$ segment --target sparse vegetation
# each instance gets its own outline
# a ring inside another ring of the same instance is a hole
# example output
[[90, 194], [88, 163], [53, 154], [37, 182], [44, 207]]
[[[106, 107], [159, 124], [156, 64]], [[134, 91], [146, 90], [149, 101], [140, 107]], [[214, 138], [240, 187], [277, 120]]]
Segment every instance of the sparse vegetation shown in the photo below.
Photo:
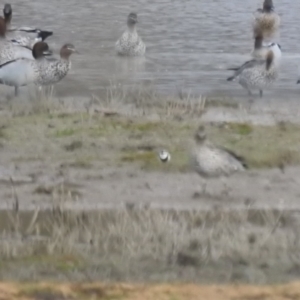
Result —
[[[21, 197], [13, 186], [5, 195], [5, 200], [13, 198], [16, 202], [14, 209], [0, 212], [0, 279], [26, 279], [39, 278], [65, 280], [89, 280], [171, 282], [178, 281], [263, 283], [285, 281], [297, 277], [299, 272], [299, 252], [297, 216], [285, 210], [236, 210], [226, 211], [218, 208], [206, 211], [192, 210], [188, 211], [151, 209], [149, 202], [139, 205], [130, 201], [124, 203], [123, 209], [111, 209], [88, 212], [67, 210], [64, 204], [75, 205], [86, 197], [85, 190], [65, 179], [76, 177], [76, 172], [83, 171], [88, 181], [99, 184], [105, 175], [96, 172], [95, 168], [120, 167], [139, 168], [146, 172], [165, 172], [174, 173], [189, 171], [189, 156], [194, 132], [201, 121], [202, 114], [212, 106], [223, 106], [232, 109], [236, 108], [232, 103], [180, 94], [177, 98], [163, 98], [150, 92], [129, 93], [125, 94], [114, 90], [104, 99], [95, 97], [87, 104], [84, 111], [58, 109], [65, 106], [38, 103], [37, 108], [33, 102], [25, 109], [13, 105], [10, 109], [14, 112], [2, 115], [0, 127], [0, 141], [3, 146], [4, 159], [22, 166], [42, 162], [54, 169], [51, 177], [63, 179], [52, 184], [37, 183], [31, 194], [37, 204], [45, 199], [53, 202], [53, 207], [47, 211], [20, 212], [18, 202]], [[246, 122], [222, 122], [206, 124], [209, 138], [215, 143], [233, 150], [244, 157], [252, 168], [282, 167], [300, 163], [299, 125], [281, 122], [275, 126], [254, 125]], [[30, 297], [50, 299], [61, 296], [60, 292], [25, 287], [21, 294]], [[162, 164], [157, 155], [157, 150], [166, 148], [172, 155], [170, 163]], [[32, 178], [43, 177], [48, 170], [43, 165]], [[203, 195], [194, 189], [189, 196], [198, 201]], [[105, 292], [95, 291], [96, 297], [111, 299]], [[79, 294], [88, 298], [91, 291], [80, 290]], [[143, 182], [152, 196], [155, 189]], [[137, 176], [129, 171], [126, 176]], [[211, 199], [223, 199], [213, 195]]]
[[[262, 210], [226, 211], [217, 209], [210, 211], [165, 211], [134, 207], [117, 210], [101, 210], [97, 212], [75, 212], [64, 209], [65, 193], [60, 194], [51, 211], [38, 211], [23, 213], [19, 212], [18, 205], [14, 205], [14, 210], [1, 213], [1, 233], [0, 256], [1, 260], [0, 277], [7, 279], [11, 276], [20, 279], [28, 279], [35, 274], [40, 278], [57, 278], [57, 273], [66, 278], [79, 278], [83, 280], [140, 281], [159, 281], [198, 280], [202, 282], [221, 282], [234, 281], [252, 283], [276, 282], [294, 277], [290, 273], [299, 263], [296, 258], [300, 250], [297, 217], [289, 212], [277, 210]], [[15, 271], [25, 268], [26, 272]]]
[[[22, 116], [7, 119], [8, 126], [1, 130], [1, 135], [6, 137], [2, 142], [9, 141], [9, 145], [15, 149], [22, 145], [22, 161], [26, 161], [26, 154], [29, 160], [40, 158], [46, 153], [50, 153], [57, 163], [70, 163], [75, 167], [89, 167], [93, 162], [102, 161], [109, 165], [135, 163], [148, 170], [175, 171], [185, 171], [188, 167], [188, 158], [194, 132], [199, 123], [198, 119], [182, 120], [169, 119], [152, 121], [146, 118], [121, 116], [105, 117], [99, 115], [77, 114], [66, 114], [62, 119], [61, 114]], [[300, 126], [291, 124], [284, 124], [284, 132], [281, 126], [257, 126], [246, 123], [225, 123], [223, 124], [207, 125], [207, 129], [210, 139], [218, 145], [227, 147], [245, 157], [251, 167], [258, 168], [267, 168], [300, 163], [300, 142], [297, 138]], [[168, 167], [159, 163], [156, 151], [161, 148], [166, 148], [172, 154], [172, 161]], [[70, 161], [68, 152], [73, 152], [76, 158]], [[149, 150], [140, 150], [146, 144]], [[33, 159], [32, 152], [33, 147], [35, 155]], [[49, 122], [56, 126], [48, 126]]]

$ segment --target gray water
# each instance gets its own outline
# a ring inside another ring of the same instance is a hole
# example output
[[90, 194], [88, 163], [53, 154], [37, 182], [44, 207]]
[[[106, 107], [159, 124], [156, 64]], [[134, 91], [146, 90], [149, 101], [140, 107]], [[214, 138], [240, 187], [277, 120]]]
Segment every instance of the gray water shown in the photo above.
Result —
[[[231, 74], [225, 68], [242, 63], [248, 59], [253, 46], [251, 27], [252, 13], [262, 5], [262, 0], [131, 0], [113, 0], [109, 1], [91, 0], [51, 0], [47, 1], [37, 0], [21, 0], [13, 3], [13, 25], [36, 26], [54, 31], [54, 36], [48, 39], [49, 45], [57, 49], [65, 42], [72, 42], [82, 54], [72, 56], [73, 67], [67, 79], [61, 83], [66, 89], [66, 93], [94, 93], [109, 86], [120, 85], [128, 86], [144, 84], [151, 84], [160, 92], [171, 93], [182, 90], [197, 94], [217, 94], [240, 97], [247, 95], [237, 83], [230, 83], [225, 80]], [[299, 18], [300, 1], [290, 0], [275, 0], [275, 10], [283, 17], [279, 40], [283, 53], [281, 78], [267, 95], [274, 97], [297, 98], [300, 88], [296, 83], [300, 58], [300, 22]], [[138, 12], [139, 22], [138, 30], [147, 46], [146, 59], [126, 59], [115, 56], [114, 43], [125, 29], [127, 14], [132, 11]]]

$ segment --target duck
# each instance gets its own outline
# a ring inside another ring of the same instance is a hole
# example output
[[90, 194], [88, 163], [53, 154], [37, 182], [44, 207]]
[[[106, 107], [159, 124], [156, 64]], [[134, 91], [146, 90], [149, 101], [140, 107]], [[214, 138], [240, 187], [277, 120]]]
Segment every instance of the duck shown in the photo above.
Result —
[[56, 59], [52, 58], [46, 59], [46, 56], [53, 54], [45, 42], [38, 42], [33, 46], [32, 54], [36, 60], [32, 60], [27, 58], [21, 58], [12, 60], [0, 65], [0, 83], [15, 87], [15, 96], [18, 96], [19, 87], [28, 85], [32, 83], [39, 86], [53, 85], [63, 79], [67, 74], [71, 67], [70, 55], [77, 52], [73, 44], [67, 44], [63, 45], [60, 51], [60, 59]]
[[274, 7], [273, 0], [264, 0], [263, 7], [262, 9], [258, 9], [254, 14], [253, 30], [254, 36], [258, 33], [256, 32], [262, 32], [264, 37], [268, 39], [272, 38], [277, 32], [279, 28], [281, 20], [280, 21], [280, 16], [274, 11]]
[[34, 60], [34, 58], [32, 54], [32, 50], [31, 48], [13, 44], [12, 42], [6, 39], [6, 24], [3, 18], [1, 16], [0, 19], [0, 64], [19, 58], [26, 58]]
[[14, 43], [7, 39], [6, 38], [6, 24], [3, 18], [1, 16], [0, 18], [0, 65], [8, 61], [10, 61], [19, 58], [26, 58], [34, 60], [35, 59], [32, 54], [32, 49], [29, 47], [19, 45]]
[[[200, 125], [197, 129], [194, 135], [194, 139], [195, 143], [194, 147], [191, 153], [190, 159], [192, 167], [196, 173], [205, 179], [223, 177], [227, 177], [237, 172], [243, 172], [248, 169], [247, 161], [241, 156], [230, 150], [223, 147], [218, 146], [209, 141], [207, 137], [205, 126]], [[204, 186], [204, 191], [206, 191], [206, 183]]]
[[128, 15], [127, 22], [127, 29], [122, 35], [118, 41], [116, 42], [115, 47], [117, 54], [123, 56], [144, 56], [146, 51], [146, 47], [144, 43], [140, 37], [137, 32], [136, 25], [138, 23], [137, 14], [132, 12]]
[[247, 90], [249, 95], [252, 96], [252, 90], [259, 90], [260, 97], [264, 96], [263, 95], [263, 90], [270, 87], [277, 79], [279, 74], [281, 55], [281, 47], [278, 43], [273, 43], [268, 46], [268, 51], [265, 58], [257, 59], [253, 59], [244, 63], [244, 64], [239, 67], [235, 68], [229, 68], [228, 70], [234, 70], [234, 75], [227, 78], [227, 81], [232, 81], [237, 78], [239, 79], [239, 83], [243, 88]]
[[11, 26], [12, 14], [12, 9], [11, 4], [6, 3], [4, 6], [3, 10], [3, 14], [6, 25], [7, 35], [7, 39], [14, 43], [14, 44], [23, 46], [28, 47], [32, 49], [35, 43], [40, 41], [44, 41], [49, 37], [53, 35], [53, 32], [51, 31], [42, 30], [37, 28], [25, 27], [15, 27], [15, 28]]
[[46, 56], [52, 55], [52, 52], [49, 48], [48, 44], [44, 42], [37, 42], [34, 46], [32, 52], [32, 56], [36, 59], [34, 60], [26, 58], [19, 58], [6, 62], [0, 66], [0, 83], [6, 85], [15, 87], [15, 96], [18, 96], [19, 92], [19, 87], [33, 83], [37, 81], [40, 75], [42, 66], [43, 66], [43, 61]]

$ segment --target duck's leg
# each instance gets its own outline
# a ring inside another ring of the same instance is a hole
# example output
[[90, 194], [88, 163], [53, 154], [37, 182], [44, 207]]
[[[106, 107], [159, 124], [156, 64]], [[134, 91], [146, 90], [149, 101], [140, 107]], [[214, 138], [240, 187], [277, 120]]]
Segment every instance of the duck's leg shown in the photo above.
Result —
[[202, 186], [202, 195], [207, 195], [207, 182], [205, 181]]
[[54, 85], [51, 85], [50, 88], [50, 97], [54, 96], [53, 95]]
[[15, 86], [15, 96], [16, 98], [19, 94], [19, 90], [18, 86]]
[[263, 96], [263, 90], [260, 90], [259, 93], [261, 99]]

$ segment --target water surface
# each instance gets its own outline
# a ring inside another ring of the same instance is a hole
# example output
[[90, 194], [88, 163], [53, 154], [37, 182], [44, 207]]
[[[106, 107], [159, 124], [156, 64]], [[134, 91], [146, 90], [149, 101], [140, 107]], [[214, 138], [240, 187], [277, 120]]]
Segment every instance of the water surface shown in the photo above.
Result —
[[[62, 82], [66, 88], [66, 93], [88, 92], [93, 93], [112, 85], [138, 85], [142, 83], [151, 84], [161, 92], [172, 93], [178, 90], [183, 90], [198, 94], [212, 93], [238, 97], [246, 95], [238, 84], [226, 82], [226, 77], [230, 75], [225, 69], [230, 66], [241, 63], [248, 59], [253, 45], [251, 27], [252, 13], [262, 5], [263, 0], [208, 0], [117, 0], [107, 1], [89, 0], [85, 1], [71, 0], [51, 0], [47, 2], [39, 0], [21, 0], [13, 4], [15, 25], [32, 25], [54, 30], [54, 36], [49, 39], [49, 43], [55, 48], [66, 42], [73, 42], [82, 54], [72, 57], [73, 69], [66, 80]], [[266, 94], [274, 97], [283, 97], [295, 98], [300, 88], [296, 83], [300, 58], [298, 13], [300, 9], [300, 2], [292, 0], [275, 1], [275, 7], [282, 17], [280, 40], [283, 52], [282, 71], [280, 79], [273, 90]], [[116, 57], [114, 50], [114, 44], [125, 28], [127, 15], [132, 11], [138, 12], [139, 21], [139, 32], [147, 46], [147, 54], [145, 60], [129, 60]], [[77, 83], [69, 86], [71, 80]]]

